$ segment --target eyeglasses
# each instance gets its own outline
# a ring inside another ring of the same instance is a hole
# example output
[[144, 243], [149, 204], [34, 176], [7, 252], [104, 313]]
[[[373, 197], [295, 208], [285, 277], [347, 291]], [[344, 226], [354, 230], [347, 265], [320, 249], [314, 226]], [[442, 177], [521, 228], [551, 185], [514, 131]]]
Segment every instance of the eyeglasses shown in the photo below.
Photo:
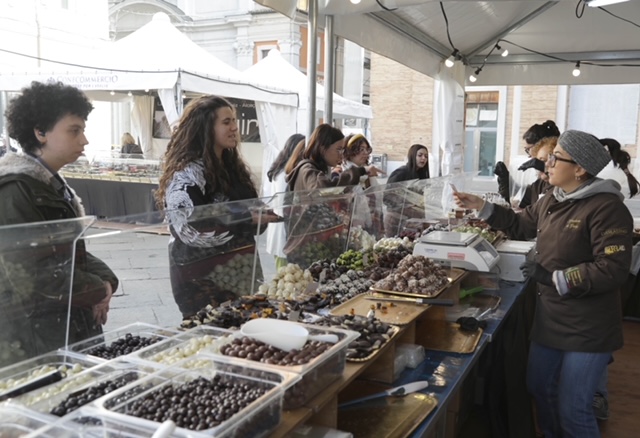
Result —
[[524, 152], [528, 155], [527, 156], [531, 157], [531, 149], [535, 146], [533, 145], [529, 146], [528, 146], [524, 148]]
[[569, 163], [574, 164], [578, 164], [574, 161], [569, 159], [565, 159], [557, 156], [554, 154], [549, 154], [547, 159], [548, 165], [550, 168], [554, 168], [556, 164], [557, 161], [560, 161]]

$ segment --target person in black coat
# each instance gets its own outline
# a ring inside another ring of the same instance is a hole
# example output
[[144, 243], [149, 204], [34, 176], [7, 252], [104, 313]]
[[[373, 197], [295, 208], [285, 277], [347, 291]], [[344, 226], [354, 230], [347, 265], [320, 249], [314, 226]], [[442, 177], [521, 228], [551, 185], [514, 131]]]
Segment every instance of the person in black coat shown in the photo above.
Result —
[[409, 149], [407, 156], [407, 164], [400, 167], [393, 171], [386, 182], [391, 183], [405, 181], [415, 179], [425, 179], [430, 177], [428, 165], [428, 150], [426, 146], [419, 144], [414, 144]]

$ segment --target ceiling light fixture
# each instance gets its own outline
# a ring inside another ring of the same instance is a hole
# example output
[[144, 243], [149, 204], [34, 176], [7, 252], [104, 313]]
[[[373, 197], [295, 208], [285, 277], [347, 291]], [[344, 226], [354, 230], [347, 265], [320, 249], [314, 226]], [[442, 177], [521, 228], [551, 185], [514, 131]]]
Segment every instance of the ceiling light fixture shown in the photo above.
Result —
[[576, 77], [580, 76], [581, 73], [580, 68], [580, 61], [578, 61], [575, 66], [575, 67], [572, 72], [573, 76]]
[[456, 49], [455, 48], [450, 57], [445, 60], [445, 66], [449, 68], [453, 67], [455, 63], [455, 61], [459, 59], [460, 55], [459, 56], [459, 51]]
[[600, 7], [618, 3], [626, 2], [629, 0], [586, 0], [587, 5], [591, 7]]
[[115, 95], [115, 91], [110, 91], [110, 95], [112, 96]]
[[126, 94], [130, 97], [133, 95], [131, 91], [130, 91]]
[[355, 5], [359, 4], [362, 1], [360, 0], [350, 0], [351, 3]]
[[[509, 52], [508, 53], [508, 49], [504, 49], [506, 50], [502, 51], [501, 56], [504, 57], [508, 56]], [[499, 53], [502, 49], [500, 45], [496, 43], [495, 48]]]

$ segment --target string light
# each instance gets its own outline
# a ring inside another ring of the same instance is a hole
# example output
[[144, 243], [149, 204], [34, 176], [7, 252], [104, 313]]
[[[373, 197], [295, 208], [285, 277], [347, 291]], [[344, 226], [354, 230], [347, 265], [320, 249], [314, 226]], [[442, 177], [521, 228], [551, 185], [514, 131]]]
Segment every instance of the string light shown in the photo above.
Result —
[[480, 73], [482, 70], [482, 68], [477, 68], [474, 73], [469, 76], [469, 81], [473, 83], [477, 81], [477, 77]]
[[578, 61], [575, 66], [575, 67], [572, 72], [573, 76], [576, 77], [580, 76], [581, 73], [580, 68], [580, 61]]
[[362, 1], [360, 0], [350, 0], [351, 3], [355, 5], [359, 4]]
[[133, 95], [131, 91], [130, 91], [126, 94], [130, 97]]
[[[507, 57], [509, 53], [508, 49], [505, 48], [504, 51], [502, 51], [501, 56], [503, 57]], [[501, 48], [498, 43], [496, 43], [495, 48], [497, 51], [501, 51], [502, 50]]]
[[450, 57], [445, 60], [445, 66], [449, 68], [453, 67], [454, 65], [456, 60], [460, 58], [459, 51], [456, 49], [455, 48]]
[[113, 96], [115, 95], [115, 91], [110, 91], [110, 95]]

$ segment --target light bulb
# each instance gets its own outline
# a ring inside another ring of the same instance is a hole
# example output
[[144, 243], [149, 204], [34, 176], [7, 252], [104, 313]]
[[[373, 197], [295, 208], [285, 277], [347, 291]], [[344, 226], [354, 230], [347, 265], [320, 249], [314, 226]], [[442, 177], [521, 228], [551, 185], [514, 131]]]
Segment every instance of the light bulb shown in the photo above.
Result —
[[509, 53], [508, 49], [505, 49], [501, 54], [502, 57], [507, 57]]
[[576, 65], [572, 72], [573, 76], [576, 77], [580, 76], [581, 73], [580, 68], [580, 62], [579, 60], [576, 64]]
[[454, 58], [455, 57], [451, 56], [445, 60], [445, 66], [449, 68], [453, 67], [454, 63]]
[[115, 93], [114, 91], [110, 91], [110, 95], [112, 96], [116, 94]]
[[133, 95], [131, 91], [130, 91], [126, 94], [130, 97]]
[[477, 80], [476, 76], [472, 74], [469, 77], [470, 82], [476, 82]]
[[362, 0], [350, 0], [352, 4], [359, 4], [361, 1]]

